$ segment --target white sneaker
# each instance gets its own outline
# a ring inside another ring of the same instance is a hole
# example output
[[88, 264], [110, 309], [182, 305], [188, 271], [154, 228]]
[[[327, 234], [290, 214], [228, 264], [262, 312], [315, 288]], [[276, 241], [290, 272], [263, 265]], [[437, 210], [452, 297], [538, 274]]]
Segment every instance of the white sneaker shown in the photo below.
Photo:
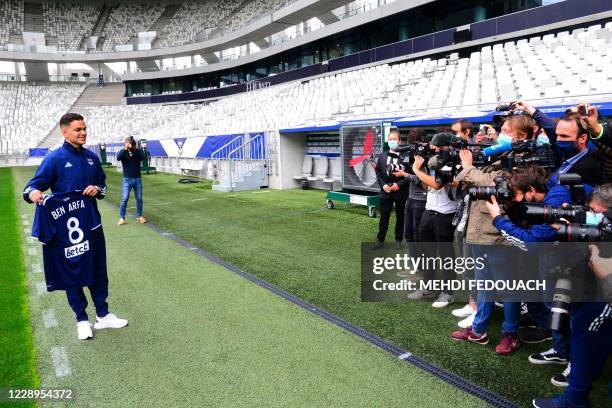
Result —
[[455, 309], [451, 312], [453, 316], [458, 317], [464, 318], [469, 316], [473, 313], [473, 309], [469, 303], [463, 307], [459, 309]]
[[452, 303], [454, 299], [453, 295], [452, 295], [442, 292], [438, 297], [436, 301], [432, 303], [432, 307], [437, 308], [442, 308], [446, 307], [451, 303]]
[[474, 311], [473, 313], [464, 319], [458, 322], [458, 326], [461, 328], [465, 329], [472, 326], [476, 314]]
[[127, 320], [119, 318], [115, 315], [109, 312], [104, 318], [96, 317], [96, 322], [94, 325], [94, 329], [117, 328], [121, 328], [127, 326], [128, 322]]
[[77, 329], [78, 339], [83, 340], [85, 340], [93, 338], [93, 333], [91, 327], [91, 323], [88, 321], [79, 321], [77, 324]]

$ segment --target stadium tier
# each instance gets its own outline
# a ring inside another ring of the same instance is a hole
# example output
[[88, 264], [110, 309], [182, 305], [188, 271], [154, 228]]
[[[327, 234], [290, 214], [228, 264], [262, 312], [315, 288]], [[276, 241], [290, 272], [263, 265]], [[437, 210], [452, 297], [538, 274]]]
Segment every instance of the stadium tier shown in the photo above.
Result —
[[28, 148], [36, 147], [55, 127], [59, 117], [71, 108], [86, 86], [82, 84], [67, 84], [37, 85], [9, 83], [5, 84], [0, 83], [0, 146], [5, 154], [21, 152]]
[[[181, 135], [213, 135], [279, 129], [315, 120], [381, 117], [392, 113], [427, 112], [432, 114], [476, 108], [493, 108], [497, 103], [520, 98], [540, 105], [578, 102], [587, 99], [591, 101], [608, 100], [612, 94], [612, 70], [608, 69], [612, 61], [612, 22], [603, 27], [599, 25], [564, 32], [484, 47], [467, 58], [459, 58], [457, 53], [442, 59], [423, 59], [390, 65], [386, 64], [313, 79], [307, 82], [292, 82], [223, 98], [205, 105], [194, 107], [187, 115], [153, 126], [134, 109], [134, 118], [141, 126], [135, 126], [133, 132], [149, 138], [169, 138]], [[124, 106], [113, 110], [101, 111], [93, 110], [100, 119], [100, 123], [112, 123], [119, 111], [131, 109]], [[105, 133], [92, 128], [97, 141], [111, 141], [121, 137], [115, 133]]]
[[[206, 39], [209, 35], [220, 36], [241, 28], [262, 16], [289, 4], [291, 0], [271, 0], [225, 1], [215, 0], [178, 2], [174, 4], [141, 3], [137, 2], [131, 3], [106, 5], [102, 2], [85, 4], [43, 1], [32, 7], [28, 2], [28, 12], [24, 0], [7, 0], [0, 3], [0, 47], [9, 44], [19, 45], [23, 43], [21, 36], [22, 32], [39, 31], [46, 33], [46, 45], [65, 51], [77, 51], [86, 49], [86, 41], [90, 36], [98, 37], [97, 50], [108, 52], [115, 51], [117, 46], [135, 44], [139, 32], [157, 31], [158, 40], [154, 45], [158, 48], [179, 46], [199, 40]], [[26, 13], [33, 22], [26, 27], [25, 17]], [[36, 17], [40, 18], [42, 25], [36, 25]]]

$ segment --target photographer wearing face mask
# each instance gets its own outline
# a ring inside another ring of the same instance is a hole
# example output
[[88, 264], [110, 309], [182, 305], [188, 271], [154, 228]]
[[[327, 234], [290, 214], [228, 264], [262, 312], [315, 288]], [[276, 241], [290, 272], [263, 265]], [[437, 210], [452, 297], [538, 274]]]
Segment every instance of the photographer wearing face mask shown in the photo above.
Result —
[[131, 189], [133, 189], [136, 197], [136, 213], [137, 221], [142, 224], [146, 222], [143, 216], [142, 183], [140, 167], [144, 159], [143, 153], [137, 147], [134, 138], [131, 136], [125, 139], [124, 149], [120, 150], [116, 159], [122, 163], [123, 178], [122, 181], [122, 194], [120, 206], [118, 226], [126, 224], [125, 220], [127, 204]]
[[389, 133], [387, 143], [389, 147], [389, 152], [383, 152], [379, 155], [376, 166], [376, 172], [377, 180], [381, 189], [380, 194], [380, 213], [379, 230], [377, 236], [377, 242], [372, 249], [379, 249], [383, 248], [386, 235], [388, 229], [390, 216], [394, 206], [396, 217], [395, 236], [396, 248], [400, 249], [402, 244], [404, 229], [404, 223], [405, 205], [409, 190], [410, 180], [407, 178], [399, 177], [393, 174], [387, 174], [386, 169], [388, 165], [398, 165], [401, 160], [396, 151], [400, 142], [400, 135], [397, 130], [393, 130]]
[[544, 129], [548, 138], [558, 157], [559, 167], [549, 182], [549, 186], [555, 184], [560, 174], [571, 173], [579, 174], [586, 185], [587, 195], [591, 192], [594, 186], [601, 184], [601, 169], [593, 151], [589, 149], [588, 137], [589, 133], [577, 111], [570, 111], [557, 122], [538, 109], [523, 101], [511, 101], [517, 109], [527, 113], [534, 119], [540, 129]]
[[[514, 203], [537, 203], [554, 207], [558, 207], [571, 202], [571, 196], [569, 192], [564, 186], [556, 185], [549, 189], [547, 183], [549, 176], [548, 171], [536, 166], [526, 166], [513, 169], [509, 175], [509, 182], [514, 193]], [[528, 314], [536, 323], [536, 327], [523, 330], [521, 334], [521, 341], [527, 343], [540, 343], [553, 338], [553, 346], [550, 350], [530, 355], [528, 360], [533, 364], [565, 364], [569, 360], [570, 344], [569, 332], [561, 331], [551, 331], [548, 327], [551, 303], [527, 302]], [[557, 231], [548, 224], [529, 225], [527, 229], [517, 225], [502, 215], [495, 196], [491, 196], [491, 201], [484, 201], [493, 224], [510, 243], [523, 248], [530, 243], [555, 241]], [[536, 247], [537, 257], [530, 260], [530, 252], [526, 252], [527, 260], [525, 267], [528, 271], [532, 264], [538, 267], [537, 276], [529, 276], [529, 280], [535, 278], [547, 282], [548, 292], [552, 292], [556, 281], [549, 275], [549, 270], [558, 263], [553, 248]], [[552, 381], [554, 385], [563, 386], [568, 380], [558, 379], [554, 376]], [[552, 294], [548, 293], [544, 298], [552, 298]]]
[[[466, 242], [471, 245], [473, 258], [486, 258], [483, 268], [475, 268], [475, 274], [476, 280], [488, 280], [511, 279], [518, 252], [508, 250], [507, 242], [495, 226], [493, 226], [484, 200], [474, 200], [470, 206], [466, 237]], [[494, 307], [495, 291], [480, 290], [477, 294], [477, 309], [472, 326], [466, 329], [453, 332], [451, 338], [458, 341], [465, 341], [483, 345], [488, 344], [489, 340], [486, 331], [490, 317]], [[462, 170], [457, 176], [457, 181], [461, 182], [464, 188], [475, 187], [486, 187], [495, 186], [495, 178], [505, 174], [499, 161], [479, 169], [473, 167], [473, 155], [469, 150], [465, 149], [460, 152]], [[496, 349], [497, 355], [506, 355], [515, 351], [519, 347], [518, 326], [520, 314], [520, 303], [505, 301], [504, 306], [504, 320], [502, 326], [502, 338]], [[499, 142], [509, 143], [533, 138], [534, 124], [532, 119], [524, 115], [509, 117], [503, 124], [499, 138]]]
[[[533, 406], [537, 408], [559, 407], [564, 408], [589, 407], [588, 395], [594, 383], [602, 373], [612, 350], [612, 305], [609, 297], [605, 297], [607, 302], [594, 302], [572, 303], [571, 314], [571, 354], [570, 359], [571, 369], [568, 380], [568, 386], [566, 392], [552, 399], [533, 399]], [[606, 184], [595, 188], [588, 206], [592, 212], [609, 214], [612, 207], [612, 184]], [[612, 258], [601, 258], [597, 245], [591, 245], [592, 252], [590, 257], [589, 264], [605, 290], [606, 282], [602, 282], [602, 277], [609, 277], [612, 272]]]

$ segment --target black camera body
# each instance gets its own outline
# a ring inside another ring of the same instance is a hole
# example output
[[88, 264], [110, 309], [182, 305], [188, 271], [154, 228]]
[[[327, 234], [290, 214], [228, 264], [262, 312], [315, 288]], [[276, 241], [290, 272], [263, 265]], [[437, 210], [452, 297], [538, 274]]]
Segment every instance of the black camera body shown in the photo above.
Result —
[[495, 196], [498, 203], [504, 203], [511, 202], [514, 197], [514, 193], [510, 186], [509, 182], [505, 176], [498, 176], [494, 178], [495, 186], [479, 187], [471, 187], [468, 191], [472, 200], [489, 200], [491, 196]]
[[516, 110], [516, 104], [512, 103], [513, 104], [506, 104], [498, 105], [495, 109], [496, 113], [492, 115], [492, 122], [494, 127], [499, 128], [502, 126], [504, 121], [508, 118], [512, 116], [529, 115], [525, 112], [520, 110]]
[[433, 155], [428, 143], [422, 142], [414, 143], [408, 145], [400, 146], [396, 149], [396, 153], [388, 152], [388, 156], [399, 160], [397, 164], [387, 164], [385, 168], [385, 177], [391, 181], [393, 178], [393, 172], [401, 170], [411, 174], [413, 173], [412, 168], [415, 161], [415, 156], [420, 156], [424, 158], [426, 162]]

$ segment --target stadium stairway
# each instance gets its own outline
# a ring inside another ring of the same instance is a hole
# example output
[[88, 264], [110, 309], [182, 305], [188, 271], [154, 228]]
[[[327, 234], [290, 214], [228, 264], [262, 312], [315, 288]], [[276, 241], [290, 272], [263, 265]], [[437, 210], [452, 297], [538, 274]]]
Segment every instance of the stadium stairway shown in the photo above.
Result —
[[[88, 85], [72, 107], [68, 111], [83, 114], [87, 113], [89, 107], [102, 106], [109, 106], [124, 105], [123, 97], [124, 91], [123, 83], [109, 83], [103, 87], [99, 87], [95, 84]], [[62, 137], [59, 130], [59, 124], [46, 136], [38, 147], [51, 149], [62, 143]]]

